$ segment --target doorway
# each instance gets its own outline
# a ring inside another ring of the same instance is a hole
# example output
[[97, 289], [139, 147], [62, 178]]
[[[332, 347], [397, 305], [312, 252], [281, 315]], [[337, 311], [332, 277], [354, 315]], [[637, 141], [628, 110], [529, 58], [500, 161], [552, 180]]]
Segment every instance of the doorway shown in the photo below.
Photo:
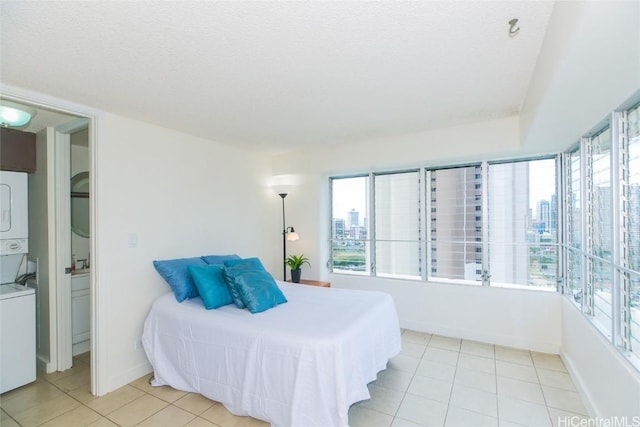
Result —
[[[93, 161], [92, 157], [93, 135], [95, 118], [19, 99], [11, 98], [13, 104], [20, 103], [37, 111], [36, 115], [30, 124], [22, 130], [36, 133], [37, 171], [29, 176], [29, 219], [30, 223], [29, 256], [38, 266], [38, 275], [32, 286], [36, 287], [37, 301], [37, 368], [46, 373], [66, 370], [72, 366], [74, 354], [88, 353], [91, 347], [95, 347], [95, 337], [91, 320], [94, 316], [93, 277], [91, 273], [91, 255], [94, 244], [90, 231], [94, 225], [91, 216], [91, 199], [88, 195], [83, 201], [85, 226], [72, 233], [71, 216], [77, 217], [72, 208], [71, 177], [81, 171], [90, 174]], [[73, 289], [71, 271], [73, 251], [79, 251], [75, 256], [79, 267], [88, 267], [76, 275], [84, 281], [80, 289]], [[96, 357], [91, 353], [91, 393], [96, 394]], [[84, 190], [77, 193], [90, 193], [91, 179], [86, 179]], [[9, 98], [1, 96], [0, 103]], [[72, 302], [72, 294], [79, 298]]]

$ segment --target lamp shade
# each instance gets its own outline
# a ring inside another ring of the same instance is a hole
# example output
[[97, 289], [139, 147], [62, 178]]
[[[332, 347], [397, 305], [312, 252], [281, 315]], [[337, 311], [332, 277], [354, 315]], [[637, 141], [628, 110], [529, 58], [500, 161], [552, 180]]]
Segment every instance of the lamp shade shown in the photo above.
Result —
[[299, 239], [299, 237], [298, 233], [293, 230], [291, 230], [291, 231], [287, 233], [287, 240], [290, 241], [295, 241]]
[[31, 121], [33, 114], [29, 112], [22, 109], [11, 107], [4, 105], [0, 105], [0, 125], [4, 127], [18, 127], [23, 126], [27, 124]]

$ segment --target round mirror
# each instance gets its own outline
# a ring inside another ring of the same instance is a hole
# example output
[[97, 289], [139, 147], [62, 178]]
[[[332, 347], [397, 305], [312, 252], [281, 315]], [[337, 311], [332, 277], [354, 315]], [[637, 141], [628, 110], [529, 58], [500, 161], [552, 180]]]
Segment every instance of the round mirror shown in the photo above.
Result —
[[89, 215], [89, 172], [81, 172], [72, 177], [71, 182], [71, 228], [74, 233], [82, 237], [90, 238]]

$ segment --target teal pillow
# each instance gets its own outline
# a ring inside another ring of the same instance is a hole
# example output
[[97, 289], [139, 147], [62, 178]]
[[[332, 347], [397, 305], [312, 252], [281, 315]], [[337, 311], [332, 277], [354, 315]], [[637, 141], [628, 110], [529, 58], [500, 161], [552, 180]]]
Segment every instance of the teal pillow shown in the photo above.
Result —
[[256, 270], [238, 269], [233, 267], [225, 269], [225, 276], [228, 282], [233, 280], [233, 286], [239, 293], [247, 309], [252, 313], [259, 313], [267, 310], [279, 304], [286, 303], [287, 299], [278, 287], [274, 279], [268, 272]]
[[225, 280], [234, 303], [239, 308], [245, 308], [246, 306], [238, 289], [235, 284], [234, 277], [241, 272], [248, 271], [266, 271], [259, 259], [254, 257], [255, 258], [237, 259], [229, 259], [224, 261], [224, 267], [225, 265], [224, 274]]
[[217, 308], [233, 303], [233, 300], [226, 283], [223, 273], [224, 266], [219, 265], [208, 265], [204, 266], [188, 266], [189, 271], [206, 309], [209, 310]]
[[192, 258], [188, 258], [165, 260], [159, 260], [153, 261], [154, 267], [170, 286], [178, 302], [181, 302], [187, 299], [198, 297], [198, 291], [194, 283], [188, 270], [188, 266], [195, 265], [204, 266], [208, 265], [199, 256]]

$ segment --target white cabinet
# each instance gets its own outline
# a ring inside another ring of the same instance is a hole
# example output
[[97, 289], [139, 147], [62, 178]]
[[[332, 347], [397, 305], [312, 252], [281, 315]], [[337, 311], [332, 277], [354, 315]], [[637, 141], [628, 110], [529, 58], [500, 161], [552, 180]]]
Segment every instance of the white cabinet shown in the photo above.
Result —
[[74, 274], [71, 279], [72, 295], [71, 303], [72, 319], [72, 332], [73, 356], [86, 352], [90, 350], [90, 275], [88, 273]]

